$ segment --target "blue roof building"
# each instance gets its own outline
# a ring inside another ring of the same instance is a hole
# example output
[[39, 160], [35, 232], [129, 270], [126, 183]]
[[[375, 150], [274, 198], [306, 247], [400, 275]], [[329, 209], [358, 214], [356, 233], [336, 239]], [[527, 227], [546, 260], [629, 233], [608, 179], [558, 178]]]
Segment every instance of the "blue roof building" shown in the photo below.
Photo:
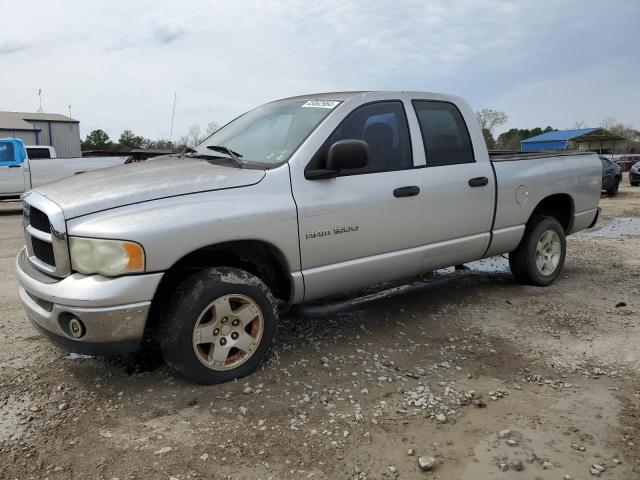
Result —
[[576, 150], [574, 149], [589, 151], [593, 150], [602, 153], [607, 153], [617, 148], [625, 148], [626, 144], [626, 138], [601, 128], [581, 128], [583, 129], [562, 130], [550, 131], [521, 141], [521, 151], [525, 152], [540, 151], [551, 151]]

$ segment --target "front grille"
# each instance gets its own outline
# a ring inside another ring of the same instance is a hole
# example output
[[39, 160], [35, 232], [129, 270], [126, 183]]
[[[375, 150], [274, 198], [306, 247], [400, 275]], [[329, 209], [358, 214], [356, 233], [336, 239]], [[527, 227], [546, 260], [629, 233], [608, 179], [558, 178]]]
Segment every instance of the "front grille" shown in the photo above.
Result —
[[35, 269], [58, 278], [64, 278], [71, 273], [68, 244], [64, 214], [60, 207], [42, 195], [32, 191], [23, 196], [24, 210], [23, 226], [25, 231], [26, 249], [28, 261]]
[[30, 217], [29, 222], [32, 227], [38, 230], [45, 232], [50, 233], [51, 227], [49, 220], [46, 214], [39, 210], [33, 207], [29, 209], [30, 213]]
[[56, 266], [53, 246], [52, 244], [32, 236], [31, 240], [34, 256], [43, 262], [54, 267]]

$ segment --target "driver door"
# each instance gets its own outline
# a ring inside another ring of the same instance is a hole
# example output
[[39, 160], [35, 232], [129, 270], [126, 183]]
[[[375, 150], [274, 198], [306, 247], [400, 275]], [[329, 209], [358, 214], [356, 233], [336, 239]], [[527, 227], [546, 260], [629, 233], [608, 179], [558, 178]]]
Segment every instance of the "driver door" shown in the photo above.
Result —
[[401, 101], [383, 101], [360, 106], [348, 115], [307, 166], [306, 170], [312, 170], [324, 164], [329, 147], [338, 140], [357, 139], [367, 141], [369, 148], [368, 165], [364, 168], [342, 171], [334, 178], [312, 180], [296, 175], [292, 176], [292, 191], [298, 210], [300, 251], [305, 288], [305, 301], [339, 292], [380, 282], [418, 274], [420, 257], [413, 247], [420, 245], [423, 228], [423, 203], [420, 196], [421, 170], [414, 169], [410, 138], [404, 106]]

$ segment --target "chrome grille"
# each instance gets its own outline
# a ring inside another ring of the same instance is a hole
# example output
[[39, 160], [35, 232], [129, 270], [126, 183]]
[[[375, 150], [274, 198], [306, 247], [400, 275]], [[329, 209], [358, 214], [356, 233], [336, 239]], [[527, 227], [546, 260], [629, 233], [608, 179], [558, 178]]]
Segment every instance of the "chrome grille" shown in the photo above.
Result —
[[23, 225], [27, 247], [28, 260], [36, 269], [61, 278], [70, 274], [70, 263], [64, 215], [60, 207], [43, 196], [33, 191], [23, 197], [24, 209]]
[[30, 216], [29, 224], [34, 228], [41, 231], [45, 232], [50, 233], [51, 227], [49, 220], [46, 214], [39, 210], [33, 207], [30, 207]]
[[45, 263], [54, 267], [56, 265], [54, 252], [53, 249], [53, 245], [50, 243], [39, 239], [35, 237], [32, 237], [31, 240], [34, 254], [36, 258]]

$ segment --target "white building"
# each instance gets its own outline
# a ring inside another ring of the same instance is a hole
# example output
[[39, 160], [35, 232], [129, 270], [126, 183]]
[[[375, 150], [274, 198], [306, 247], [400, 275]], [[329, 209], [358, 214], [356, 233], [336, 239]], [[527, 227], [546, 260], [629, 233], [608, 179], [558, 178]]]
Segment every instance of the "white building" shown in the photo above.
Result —
[[55, 148], [58, 157], [78, 157], [82, 156], [79, 126], [79, 121], [60, 114], [13, 112], [0, 112], [0, 138], [11, 137], [22, 139], [26, 145], [47, 145]]

